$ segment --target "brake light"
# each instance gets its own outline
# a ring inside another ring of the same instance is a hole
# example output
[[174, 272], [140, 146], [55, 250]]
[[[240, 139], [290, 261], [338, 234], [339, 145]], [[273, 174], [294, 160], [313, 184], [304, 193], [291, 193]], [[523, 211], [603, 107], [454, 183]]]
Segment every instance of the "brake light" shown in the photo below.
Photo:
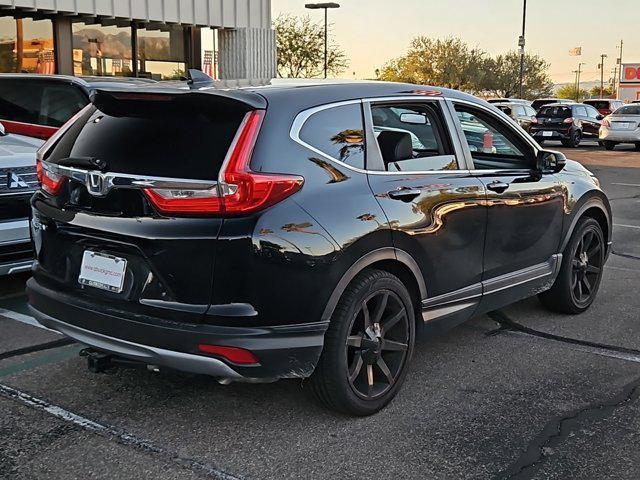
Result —
[[564, 119], [563, 123], [568, 124], [570, 124], [574, 122], [574, 118], [573, 117], [569, 117], [569, 118]]
[[47, 169], [40, 158], [36, 158], [36, 168], [37, 178], [43, 190], [48, 193], [52, 195], [57, 195], [64, 182], [64, 177], [56, 174]]
[[251, 157], [264, 115], [264, 110], [256, 110], [247, 113], [233, 142], [229, 156], [219, 175], [217, 188], [206, 190], [165, 190], [149, 188], [145, 190], [147, 197], [160, 212], [170, 214], [187, 214], [240, 215], [253, 213], [274, 205], [296, 192], [303, 186], [304, 178], [295, 175], [254, 172], [250, 170]]
[[606, 118], [602, 121], [602, 125], [606, 127], [611, 127], [611, 123], [609, 119], [607, 118]]
[[242, 348], [236, 347], [203, 344], [198, 344], [198, 350], [202, 353], [219, 356], [226, 360], [236, 364], [243, 364], [247, 365], [252, 364], [259, 364], [259, 361], [251, 351]]
[[537, 124], [538, 122], [538, 121], [537, 117], [533, 116], [535, 117], [531, 117], [531, 123], [533, 124]]

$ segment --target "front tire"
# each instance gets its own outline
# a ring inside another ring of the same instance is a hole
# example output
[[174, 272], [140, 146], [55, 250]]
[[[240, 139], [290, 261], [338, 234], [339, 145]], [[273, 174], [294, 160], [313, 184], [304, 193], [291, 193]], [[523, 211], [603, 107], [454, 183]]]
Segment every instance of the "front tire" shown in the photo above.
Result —
[[359, 416], [371, 415], [386, 406], [397, 394], [406, 376], [408, 363], [413, 353], [415, 337], [415, 317], [411, 298], [404, 284], [396, 277], [386, 271], [367, 269], [354, 278], [343, 294], [334, 312], [325, 337], [324, 348], [317, 366], [310, 380], [311, 390], [315, 396], [325, 407], [343, 413]]
[[564, 251], [560, 271], [551, 289], [539, 295], [539, 299], [546, 308], [552, 311], [569, 314], [578, 314], [587, 310], [595, 299], [602, 277], [605, 255], [605, 242], [603, 233], [599, 223], [592, 218], [584, 217], [579, 220], [568, 244]]

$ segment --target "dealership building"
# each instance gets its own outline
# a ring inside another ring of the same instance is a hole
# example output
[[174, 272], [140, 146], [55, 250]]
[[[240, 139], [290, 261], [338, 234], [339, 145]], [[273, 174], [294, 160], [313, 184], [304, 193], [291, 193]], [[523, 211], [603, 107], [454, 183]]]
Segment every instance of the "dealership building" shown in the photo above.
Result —
[[0, 72], [57, 73], [71, 75], [110, 76], [132, 76], [159, 79], [177, 79], [190, 68], [198, 68], [215, 78], [242, 85], [263, 83], [275, 76], [276, 62], [275, 36], [271, 24], [271, 0], [0, 0]]

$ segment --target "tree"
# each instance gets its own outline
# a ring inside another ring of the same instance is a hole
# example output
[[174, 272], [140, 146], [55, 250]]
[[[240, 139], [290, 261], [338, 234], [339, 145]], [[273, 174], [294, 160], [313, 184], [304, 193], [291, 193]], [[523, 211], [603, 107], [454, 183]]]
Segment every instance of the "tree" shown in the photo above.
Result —
[[[433, 39], [425, 37], [417, 37], [412, 42], [406, 54], [387, 63], [380, 74], [380, 78], [385, 80], [441, 86], [502, 97], [508, 97], [519, 95], [519, 80], [520, 58], [518, 52], [510, 52], [493, 58], [481, 49], [470, 47], [459, 38]], [[551, 94], [553, 85], [548, 75], [548, 63], [537, 55], [526, 54], [525, 58], [524, 81], [524, 97], [529, 98], [537, 98]]]
[[[615, 98], [615, 88], [611, 85], [605, 85], [604, 88], [602, 98]], [[590, 93], [591, 97], [599, 98], [601, 97], [600, 86], [598, 85], [592, 88], [589, 93]]]
[[[491, 75], [487, 75], [488, 81], [486, 90], [497, 97], [511, 97], [520, 95], [520, 54], [513, 50], [503, 55], [499, 55], [489, 61]], [[553, 90], [553, 84], [548, 74], [549, 64], [538, 55], [525, 54], [524, 60], [523, 93], [524, 98], [532, 99], [544, 97], [551, 95]]]
[[577, 99], [576, 96], [576, 84], [565, 84], [558, 89], [556, 94], [558, 98], [576, 100], [580, 101], [584, 99], [589, 97], [589, 92], [586, 90], [581, 88]]
[[[324, 73], [324, 25], [312, 22], [309, 16], [298, 17], [289, 15], [279, 15], [274, 22], [278, 55], [277, 64], [278, 76], [286, 78], [305, 78], [318, 77]], [[328, 48], [327, 63], [327, 69], [330, 74], [336, 75], [344, 71], [348, 66], [347, 58], [343, 51], [335, 44], [330, 44]]]
[[477, 92], [482, 90], [486, 79], [487, 71], [486, 64], [487, 60], [485, 51], [470, 47], [458, 38], [432, 39], [421, 36], [413, 40], [407, 54], [385, 64], [380, 75], [380, 79], [385, 80], [411, 83], [436, 85], [450, 88], [467, 90]]

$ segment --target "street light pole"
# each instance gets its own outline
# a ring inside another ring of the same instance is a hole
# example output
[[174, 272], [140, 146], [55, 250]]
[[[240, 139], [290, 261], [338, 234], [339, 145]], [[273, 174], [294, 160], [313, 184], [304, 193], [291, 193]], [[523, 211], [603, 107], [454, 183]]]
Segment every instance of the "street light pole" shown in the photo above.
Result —
[[305, 8], [310, 9], [324, 9], [324, 78], [327, 79], [328, 65], [328, 15], [327, 11], [331, 8], [340, 8], [339, 4], [331, 2], [327, 3], [313, 3], [305, 4]]
[[526, 14], [527, 0], [524, 0], [523, 9], [522, 33], [519, 39], [518, 43], [520, 51], [520, 61], [519, 84], [519, 97], [522, 98], [524, 97], [523, 91], [524, 77], [525, 43]]

